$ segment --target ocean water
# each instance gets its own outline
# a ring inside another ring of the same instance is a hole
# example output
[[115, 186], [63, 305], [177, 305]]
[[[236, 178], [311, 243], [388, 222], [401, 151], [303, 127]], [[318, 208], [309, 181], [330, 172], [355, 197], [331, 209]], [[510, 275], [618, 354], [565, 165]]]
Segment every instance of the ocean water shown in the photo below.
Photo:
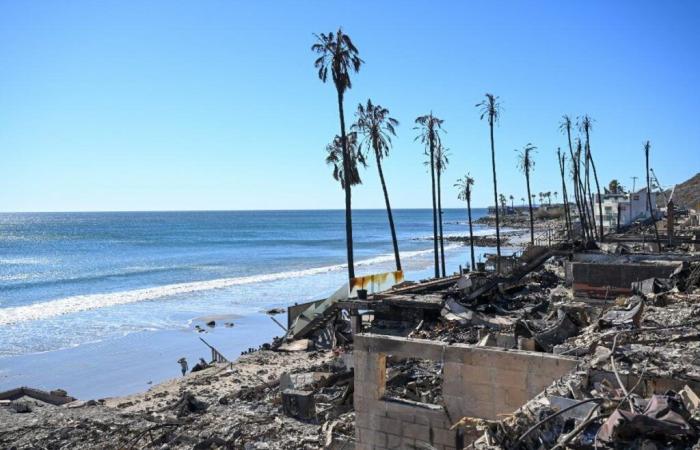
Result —
[[[30, 356], [83, 347], [81, 358], [90, 357], [89, 349], [107, 341], [119, 365], [120, 345], [133, 345], [133, 335], [154, 336], [158, 332], [191, 331], [194, 321], [204, 316], [251, 317], [268, 308], [321, 298], [335, 291], [346, 280], [344, 228], [344, 211], [137, 212], [93, 213], [32, 213], [0, 214], [0, 385], [22, 381], [12, 365], [32, 360]], [[356, 271], [360, 275], [393, 270], [393, 252], [384, 210], [357, 210], [353, 213]], [[394, 214], [406, 279], [430, 277], [432, 260], [432, 221], [430, 209], [396, 210]], [[444, 211], [445, 235], [467, 234], [465, 209]], [[467, 262], [469, 248], [446, 241], [449, 273]], [[244, 345], [256, 346], [270, 338], [268, 328], [258, 336], [248, 333]], [[51, 358], [53, 367], [61, 363], [63, 353], [39, 358]], [[475, 233], [488, 234], [492, 230], [476, 225]], [[485, 215], [485, 209], [473, 210], [473, 219]]]

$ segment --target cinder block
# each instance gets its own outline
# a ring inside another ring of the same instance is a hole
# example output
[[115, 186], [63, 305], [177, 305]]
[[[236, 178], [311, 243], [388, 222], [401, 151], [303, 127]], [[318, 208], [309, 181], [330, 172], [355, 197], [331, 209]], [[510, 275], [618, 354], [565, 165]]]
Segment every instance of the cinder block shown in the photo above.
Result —
[[401, 436], [397, 435], [387, 434], [387, 448], [390, 449], [401, 449], [402, 440]]
[[433, 443], [439, 446], [446, 446], [444, 445], [454, 446], [456, 443], [456, 432], [444, 429], [433, 429]]
[[405, 436], [403, 438], [402, 436], [401, 447], [403, 449], [414, 449], [416, 445], [416, 440], [412, 439]]
[[413, 424], [412, 426], [404, 427], [403, 432], [403, 436], [413, 439], [428, 442], [430, 435], [430, 428], [426, 425]]
[[478, 401], [476, 402], [488, 401], [492, 401], [494, 397], [494, 385], [491, 383], [481, 383], [473, 382], [471, 383], [465, 380], [464, 383], [464, 388], [463, 397], [467, 402]]
[[520, 370], [516, 368], [513, 370], [499, 368], [494, 370], [492, 382], [493, 382], [496, 388], [503, 387], [512, 387], [526, 389], [528, 381], [528, 376], [527, 372]]
[[461, 379], [466, 382], [491, 382], [491, 368], [486, 366], [477, 366], [469, 364], [465, 364], [460, 368], [461, 374]]
[[376, 417], [375, 422], [378, 428], [375, 428], [389, 434], [400, 435], [402, 434], [402, 423], [400, 420], [388, 417]]
[[458, 418], [464, 417], [466, 409], [465, 406], [467, 402], [463, 397], [450, 395], [443, 393], [443, 397], [445, 406], [450, 416], [458, 420]]

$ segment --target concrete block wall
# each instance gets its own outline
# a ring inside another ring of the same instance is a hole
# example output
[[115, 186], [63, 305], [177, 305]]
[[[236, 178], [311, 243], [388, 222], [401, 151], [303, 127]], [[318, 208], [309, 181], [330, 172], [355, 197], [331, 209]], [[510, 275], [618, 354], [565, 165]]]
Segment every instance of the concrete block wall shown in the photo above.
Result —
[[[450, 426], [464, 416], [491, 419], [516, 410], [556, 379], [576, 369], [577, 359], [544, 353], [481, 347], [462, 344], [448, 345], [433, 341], [368, 334], [355, 335], [354, 350], [355, 374], [354, 405], [356, 413], [356, 449], [379, 449], [410, 448], [421, 442], [439, 449], [456, 449], [459, 442], [469, 443], [469, 437], [458, 437], [457, 432], [449, 430]], [[386, 381], [386, 355], [401, 358], [419, 358], [443, 362], [443, 391], [444, 405], [429, 405], [410, 401], [385, 399], [384, 392]]]

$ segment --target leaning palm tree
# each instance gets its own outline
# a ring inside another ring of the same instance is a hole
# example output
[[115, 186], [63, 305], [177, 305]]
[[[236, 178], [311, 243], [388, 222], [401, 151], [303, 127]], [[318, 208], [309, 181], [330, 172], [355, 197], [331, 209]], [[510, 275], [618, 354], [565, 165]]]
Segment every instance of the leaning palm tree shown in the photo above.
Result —
[[475, 259], [473, 235], [471, 211], [471, 201], [472, 187], [474, 184], [474, 180], [468, 172], [463, 178], [459, 179], [455, 185], [458, 189], [458, 198], [467, 202], [468, 217], [470, 240], [471, 270], [475, 270]]
[[359, 171], [358, 164], [367, 167], [366, 159], [363, 153], [359, 149], [356, 132], [349, 132], [346, 137], [346, 142], [348, 150], [349, 158], [348, 170], [346, 170], [346, 165], [344, 162], [344, 151], [343, 140], [341, 136], [336, 135], [332, 141], [326, 147], [327, 156], [325, 160], [327, 164], [333, 166], [333, 178], [340, 183], [343, 190], [350, 186], [358, 185], [362, 183]]
[[[346, 132], [343, 104], [345, 92], [352, 87], [350, 72], [358, 72], [363, 61], [360, 59], [358, 50], [347, 35], [339, 28], [336, 34], [332, 33], [316, 35], [317, 41], [310, 49], [319, 55], [314, 64], [318, 71], [318, 75], [322, 82], [327, 82], [329, 69], [336, 89], [340, 123], [341, 155], [341, 162], [344, 173], [352, 173], [348, 142]], [[351, 190], [352, 182], [344, 188], [345, 196], [345, 209], [346, 239], [348, 270], [348, 275], [351, 281], [355, 276], [354, 265], [352, 225], [352, 197]]]
[[436, 147], [435, 158], [435, 166], [437, 190], [438, 226], [439, 230], [440, 258], [442, 276], [446, 277], [444, 245], [443, 224], [443, 213], [441, 205], [441, 175], [445, 170], [449, 162], [448, 156], [449, 150], [441, 144]]
[[426, 153], [429, 157], [431, 176], [432, 200], [433, 224], [434, 260], [435, 277], [440, 278], [440, 271], [438, 249], [437, 203], [436, 194], [435, 154], [436, 148], [440, 146], [440, 133], [443, 120], [436, 117], [432, 113], [419, 117], [415, 119], [416, 126], [413, 128], [419, 131], [419, 133], [415, 140], [420, 140], [427, 148]]
[[365, 106], [359, 103], [356, 113], [356, 123], [351, 127], [363, 136], [360, 145], [360, 153], [362, 150], [362, 145], [372, 149], [374, 153], [387, 211], [388, 219], [392, 240], [397, 272], [402, 270], [399, 250], [391, 206], [382, 167], [382, 159], [387, 156], [392, 145], [391, 136], [396, 136], [395, 127], [400, 124], [397, 120], [389, 116], [389, 110], [379, 105], [374, 105], [369, 98]]
[[599, 237], [602, 243], [604, 239], [602, 204], [602, 200], [600, 186], [596, 168], [591, 152], [590, 139], [590, 132], [592, 129], [592, 120], [590, 116], [584, 115], [581, 120], [580, 126], [582, 131], [585, 135], [586, 141], [586, 156], [590, 163], [593, 170], [594, 179], [596, 186], [598, 198], [599, 231]]
[[500, 275], [501, 269], [500, 261], [501, 257], [501, 249], [498, 206], [498, 193], [496, 167], [495, 157], [494, 126], [499, 120], [501, 112], [501, 106], [497, 96], [486, 92], [484, 100], [476, 105], [480, 109], [481, 113], [480, 120], [487, 118], [490, 132], [491, 153], [493, 178], [493, 186], [495, 213], [496, 236], [497, 252], [497, 265], [496, 270]]
[[647, 206], [649, 210], [654, 227], [655, 235], [659, 251], [661, 251], [661, 242], [659, 236], [656, 219], [654, 216], [654, 209], [652, 205], [651, 198], [651, 185], [650, 176], [649, 161], [650, 147], [651, 149], [650, 141], [647, 140], [644, 145], [644, 149], [646, 166], [646, 173], [647, 195]]
[[[521, 150], [516, 150], [518, 153], [518, 168], [524, 173], [526, 180], [526, 184], [528, 196], [529, 200], [531, 193], [530, 184], [530, 176], [531, 172], [534, 168], [535, 164], [532, 154], [536, 152], [537, 147], [528, 142]], [[529, 208], [531, 243], [534, 247], [534, 218], [532, 206], [531, 200], [528, 204]]]

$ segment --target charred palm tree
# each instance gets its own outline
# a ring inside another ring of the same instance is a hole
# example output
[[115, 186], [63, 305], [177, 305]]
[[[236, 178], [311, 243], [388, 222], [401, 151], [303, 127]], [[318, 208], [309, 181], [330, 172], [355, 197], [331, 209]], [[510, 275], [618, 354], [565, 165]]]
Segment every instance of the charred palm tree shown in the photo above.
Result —
[[598, 233], [600, 241], [604, 241], [603, 219], [602, 206], [602, 200], [600, 186], [596, 168], [594, 160], [592, 156], [590, 142], [590, 132], [592, 129], [592, 120], [590, 116], [584, 115], [581, 120], [580, 128], [585, 135], [586, 143], [586, 157], [590, 162], [594, 177], [598, 198], [599, 231]]
[[[363, 61], [360, 59], [358, 50], [347, 35], [339, 28], [335, 34], [331, 32], [327, 34], [323, 33], [316, 35], [317, 41], [310, 49], [319, 55], [314, 64], [317, 69], [320, 80], [325, 83], [327, 81], [329, 69], [336, 89], [340, 124], [340, 135], [342, 152], [340, 156], [344, 173], [352, 173], [351, 158], [347, 139], [343, 104], [345, 92], [352, 87], [350, 73], [358, 72]], [[352, 183], [348, 183], [344, 188], [345, 200], [346, 243], [347, 251], [348, 275], [351, 280], [355, 277], [353, 247], [352, 222], [352, 196], [351, 189]]]
[[472, 223], [471, 210], [471, 204], [472, 188], [474, 184], [474, 180], [468, 172], [463, 178], [459, 179], [455, 185], [458, 189], [458, 199], [467, 201], [468, 218], [470, 242], [471, 270], [475, 270], [475, 258]]
[[570, 210], [566, 182], [565, 174], [566, 160], [566, 155], [562, 153], [560, 147], [557, 150], [557, 155], [560, 171], [562, 186], [562, 198], [564, 206], [565, 220], [566, 225], [567, 229], [567, 233], [569, 240], [573, 240], [572, 233], [571, 215]]
[[[515, 150], [518, 154], [518, 160], [517, 164], [519, 168], [525, 175], [528, 198], [529, 200], [531, 198], [530, 177], [531, 171], [534, 170], [535, 162], [532, 156], [532, 154], [536, 152], [537, 147], [528, 142], [521, 150]], [[531, 200], [528, 204], [529, 208], [531, 243], [534, 247], [534, 218]]]
[[440, 252], [440, 259], [442, 276], [446, 277], [443, 226], [443, 213], [441, 205], [441, 175], [445, 170], [449, 162], [448, 154], [449, 150], [440, 143], [437, 148], [435, 154], [435, 169], [436, 173], [437, 195], [438, 220]]
[[570, 157], [572, 162], [572, 176], [574, 188], [574, 195], [582, 233], [584, 241], [587, 240], [587, 230], [585, 217], [581, 200], [580, 181], [579, 164], [574, 152], [571, 135], [572, 121], [568, 115], [563, 115], [559, 127], [560, 130], [567, 135], [568, 144]]
[[416, 139], [421, 141], [427, 148], [426, 152], [429, 157], [431, 176], [433, 224], [434, 260], [435, 277], [440, 278], [440, 272], [438, 246], [437, 204], [436, 193], [435, 153], [436, 148], [440, 146], [440, 133], [443, 120], [436, 117], [431, 113], [428, 115], [421, 116], [415, 119], [416, 126], [413, 128], [420, 131]]
[[654, 227], [655, 235], [659, 252], [661, 249], [661, 242], [659, 236], [656, 220], [654, 216], [654, 209], [651, 200], [651, 182], [650, 177], [649, 158], [650, 150], [651, 146], [650, 141], [647, 140], [644, 145], [645, 160], [646, 168], [647, 197], [647, 204]]
[[497, 96], [487, 92], [484, 100], [475, 106], [480, 109], [481, 114], [480, 119], [487, 118], [490, 132], [491, 156], [492, 162], [493, 186], [495, 213], [496, 234], [497, 254], [497, 264], [496, 271], [500, 274], [501, 270], [501, 266], [500, 262], [501, 256], [500, 227], [499, 223], [498, 200], [498, 195], [497, 178], [495, 157], [494, 124], [498, 122], [501, 114], [501, 106]]
[[374, 153], [387, 211], [397, 271], [402, 271], [399, 249], [391, 206], [382, 166], [383, 158], [387, 157], [392, 146], [391, 137], [396, 135], [395, 128], [400, 123], [395, 119], [389, 116], [389, 110], [379, 105], [374, 105], [369, 98], [365, 106], [359, 103], [356, 113], [356, 123], [351, 127], [363, 136], [360, 145], [360, 153], [363, 145], [372, 149]]

